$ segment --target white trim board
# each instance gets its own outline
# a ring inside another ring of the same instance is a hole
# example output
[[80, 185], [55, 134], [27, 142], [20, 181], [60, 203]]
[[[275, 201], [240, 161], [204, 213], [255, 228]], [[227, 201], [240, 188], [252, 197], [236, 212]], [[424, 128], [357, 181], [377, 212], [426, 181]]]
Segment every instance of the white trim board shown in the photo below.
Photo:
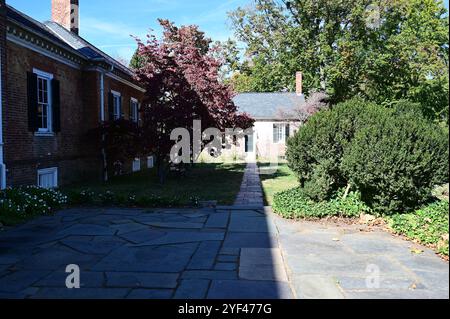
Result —
[[12, 35], [8, 34], [7, 36], [7, 40], [12, 42], [18, 45], [26, 48], [36, 52], [52, 59], [69, 66], [78, 70], [82, 69], [80, 65], [73, 62], [68, 61], [65, 59], [60, 57], [56, 54], [49, 52], [46, 50], [41, 48], [41, 47], [31, 44], [28, 42]]
[[147, 91], [139, 86], [128, 81], [110, 72], [109, 72], [105, 75], [111, 78], [129, 86], [141, 92], [145, 93]]

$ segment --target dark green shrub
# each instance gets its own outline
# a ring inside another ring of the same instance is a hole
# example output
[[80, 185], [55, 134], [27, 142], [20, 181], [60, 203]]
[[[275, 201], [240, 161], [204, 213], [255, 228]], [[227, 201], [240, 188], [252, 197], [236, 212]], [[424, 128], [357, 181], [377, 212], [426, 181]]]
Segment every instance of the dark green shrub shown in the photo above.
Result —
[[448, 240], [449, 226], [449, 203], [444, 201], [438, 201], [418, 210], [413, 213], [403, 214], [397, 214], [392, 216], [388, 219], [390, 227], [396, 232], [405, 236], [411, 239], [416, 240], [424, 244], [434, 246], [438, 252], [448, 256], [449, 252], [449, 244]]
[[116, 202], [116, 198], [115, 194], [111, 191], [105, 191], [105, 192], [98, 195], [98, 199], [99, 199], [102, 205], [109, 206], [113, 206]]
[[95, 199], [95, 193], [88, 189], [87, 190], [75, 191], [71, 191], [68, 193], [69, 203], [72, 205], [90, 205], [94, 203]]
[[312, 174], [311, 179], [305, 182], [303, 192], [310, 198], [316, 201], [322, 201], [330, 198], [333, 194], [337, 183], [336, 178], [337, 174], [333, 172], [334, 164], [330, 159], [326, 159], [314, 166]]
[[[312, 116], [299, 130], [296, 135], [288, 140], [288, 145], [286, 154], [289, 166], [298, 177], [302, 187], [311, 180], [314, 185], [315, 181], [322, 181], [322, 186], [326, 185], [327, 191], [322, 191], [320, 186], [308, 185], [308, 191], [313, 197], [320, 198], [329, 197], [340, 188], [345, 186], [348, 180], [341, 170], [340, 166], [343, 156], [345, 150], [353, 139], [356, 132], [367, 124], [376, 120], [376, 118], [382, 116], [382, 110], [377, 106], [357, 98], [336, 106], [332, 109], [319, 112]], [[325, 170], [328, 176], [324, 177]]]
[[303, 195], [316, 201], [331, 199], [339, 189], [351, 184], [353, 189], [361, 192], [363, 200], [378, 212], [389, 213], [414, 208], [430, 198], [432, 186], [448, 182], [448, 161], [449, 157], [448, 138], [448, 128], [444, 128], [427, 120], [420, 112], [420, 106], [406, 101], [400, 101], [388, 108], [369, 103], [359, 99], [353, 99], [347, 102], [339, 104], [330, 110], [322, 111], [311, 117], [288, 142], [287, 155], [289, 166], [297, 175], [303, 190]]
[[364, 200], [368, 203], [377, 211], [385, 213], [402, 212], [413, 209], [430, 198], [433, 187], [437, 184], [444, 184], [448, 179], [448, 131], [446, 132], [439, 126], [434, 124], [412, 112], [397, 113], [396, 116], [387, 116], [374, 123], [368, 125], [357, 132], [351, 144], [344, 153], [342, 164], [342, 170], [348, 178], [351, 184], [356, 186], [361, 192]]
[[357, 217], [362, 213], [370, 213], [371, 211], [369, 207], [362, 201], [358, 192], [350, 192], [346, 198], [343, 198], [343, 190], [337, 192], [336, 196], [330, 200], [317, 202], [310, 199], [304, 192], [303, 188], [295, 188], [275, 194], [272, 207], [275, 212], [285, 218], [319, 218], [332, 216], [351, 217]]

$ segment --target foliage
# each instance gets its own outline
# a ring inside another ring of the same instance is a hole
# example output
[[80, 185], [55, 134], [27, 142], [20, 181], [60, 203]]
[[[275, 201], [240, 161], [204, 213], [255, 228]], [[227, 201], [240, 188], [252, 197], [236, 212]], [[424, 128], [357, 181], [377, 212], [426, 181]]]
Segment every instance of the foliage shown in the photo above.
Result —
[[304, 185], [304, 191], [306, 195], [310, 198], [316, 201], [323, 201], [327, 199], [331, 198], [334, 193], [336, 185], [336, 177], [333, 171], [334, 167], [334, 162], [330, 159], [325, 159], [316, 164], [312, 173], [310, 180], [306, 181]]
[[383, 0], [374, 2], [365, 0], [309, 0], [297, 1], [253, 0], [254, 5], [236, 9], [229, 15], [237, 38], [246, 44], [245, 59], [232, 81], [237, 89], [248, 91], [265, 92], [288, 90], [293, 91], [295, 87], [295, 71], [304, 72], [304, 86], [307, 93], [312, 89], [326, 90], [334, 103], [359, 95], [379, 103], [387, 103], [406, 98], [420, 103], [427, 114], [432, 118], [447, 119], [449, 82], [448, 69], [448, 47], [449, 40], [447, 11], [441, 1], [429, 0]]
[[60, 208], [67, 203], [67, 197], [58, 191], [29, 186], [27, 187], [9, 188], [0, 192], [0, 222], [7, 224], [13, 224], [38, 215], [49, 214], [55, 210]]
[[297, 117], [299, 121], [303, 123], [307, 121], [310, 117], [321, 110], [325, 110], [329, 108], [329, 96], [325, 92], [321, 91], [311, 91], [304, 103], [297, 107]]
[[219, 72], [222, 62], [214, 56], [215, 49], [210, 47], [211, 41], [195, 26], [183, 26], [179, 28], [167, 20], [159, 20], [163, 30], [163, 37], [160, 41], [153, 35], [148, 35], [149, 39], [146, 44], [138, 40], [138, 55], [144, 63], [136, 71], [137, 79], [146, 90], [142, 111], [142, 135], [143, 149], [148, 153], [152, 153], [156, 155], [158, 167], [165, 161], [174, 143], [170, 138], [170, 134], [174, 128], [185, 128], [192, 134], [193, 120], [200, 119], [203, 127], [215, 127], [221, 129], [238, 127], [245, 129], [252, 126], [253, 122], [246, 114], [239, 114], [232, 100], [234, 94], [230, 87], [222, 83], [219, 79]]
[[388, 213], [412, 208], [428, 199], [431, 194], [431, 188], [436, 184], [448, 182], [448, 130], [430, 122], [417, 113], [419, 107], [414, 104], [403, 102], [391, 108], [380, 107], [373, 103], [368, 103], [360, 99], [353, 99], [326, 111], [321, 111], [310, 118], [299, 130], [296, 135], [288, 140], [287, 157], [289, 166], [297, 175], [306, 195], [315, 200], [325, 200], [333, 197], [336, 191], [350, 184], [362, 193], [362, 198], [377, 211]]
[[439, 201], [430, 204], [412, 213], [404, 214], [397, 214], [388, 218], [389, 225], [396, 233], [404, 235], [409, 238], [418, 241], [423, 244], [432, 246], [437, 249], [438, 252], [448, 256], [449, 252], [449, 243], [448, 239], [449, 229], [449, 203], [445, 201]]
[[319, 218], [332, 216], [347, 217], [357, 217], [362, 213], [367, 213], [371, 212], [370, 208], [362, 201], [358, 192], [351, 192], [344, 198], [342, 189], [334, 198], [327, 201], [323, 201], [317, 202], [310, 199], [304, 192], [302, 188], [297, 187], [292, 189], [275, 194], [272, 209], [277, 213], [286, 218]]
[[99, 141], [106, 156], [108, 172], [112, 172], [114, 169], [114, 164], [117, 160], [123, 163], [128, 159], [136, 157], [142, 154], [142, 137], [139, 129], [135, 122], [121, 118], [121, 119], [103, 122], [99, 127], [89, 132], [89, 136]]
[[132, 70], [137, 70], [144, 66], [145, 62], [144, 58], [143, 57], [139, 55], [139, 49], [136, 49], [136, 50], [132, 57], [130, 61], [129, 66]]
[[352, 185], [356, 185], [363, 195], [364, 200], [372, 205], [377, 211], [388, 212], [404, 212], [415, 208], [430, 198], [431, 192], [435, 185], [444, 183], [448, 181], [448, 130], [443, 130], [439, 126], [431, 124], [425, 119], [413, 113], [403, 113], [392, 116], [387, 112], [387, 116], [376, 123], [367, 126], [358, 131], [350, 147], [345, 150], [342, 163], [342, 169]]
[[95, 193], [88, 189], [84, 190], [78, 191], [71, 191], [67, 193], [69, 203], [72, 205], [88, 205], [93, 203], [94, 201]]
[[375, 120], [381, 111], [377, 106], [372, 103], [368, 103], [360, 99], [354, 99], [338, 105], [329, 111], [321, 111], [311, 117], [308, 122], [301, 126], [297, 133], [287, 141], [288, 148], [286, 154], [289, 166], [296, 174], [299, 178], [302, 187], [306, 182], [311, 180], [315, 171], [319, 165], [326, 165], [322, 162], [327, 161], [327, 169], [332, 176], [333, 186], [334, 192], [341, 187], [346, 186], [347, 182], [346, 178], [341, 171], [340, 167], [343, 156], [344, 150], [351, 141], [358, 130], [368, 122]]

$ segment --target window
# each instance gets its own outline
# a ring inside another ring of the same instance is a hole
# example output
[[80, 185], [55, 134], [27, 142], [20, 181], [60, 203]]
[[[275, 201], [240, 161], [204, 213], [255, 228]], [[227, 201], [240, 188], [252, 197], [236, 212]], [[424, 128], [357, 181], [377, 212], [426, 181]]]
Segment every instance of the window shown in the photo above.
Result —
[[122, 117], [121, 98], [121, 94], [117, 92], [113, 91], [112, 90], [113, 108], [113, 114], [114, 120], [117, 120], [121, 118]]
[[154, 166], [154, 160], [153, 156], [148, 156], [147, 159], [147, 168], [153, 168]]
[[53, 78], [53, 75], [34, 69], [33, 73], [37, 75], [37, 132], [48, 133], [52, 132], [52, 117], [53, 109], [52, 111], [51, 88], [51, 82]]
[[141, 163], [139, 158], [135, 158], [133, 161], [132, 166], [132, 170], [133, 172], [137, 172], [141, 170]]
[[38, 170], [38, 186], [44, 188], [50, 189], [51, 188], [56, 188], [58, 185], [58, 169], [56, 168], [46, 168], [48, 169], [44, 169]]
[[273, 124], [273, 143], [284, 143], [289, 136], [289, 131], [290, 129], [289, 124], [281, 123], [276, 123], [278, 124]]
[[248, 153], [252, 153], [253, 151], [253, 134], [249, 135], [245, 135], [245, 152]]
[[130, 105], [130, 120], [134, 122], [138, 123], [139, 119], [139, 104], [137, 100], [138, 99], [131, 98]]

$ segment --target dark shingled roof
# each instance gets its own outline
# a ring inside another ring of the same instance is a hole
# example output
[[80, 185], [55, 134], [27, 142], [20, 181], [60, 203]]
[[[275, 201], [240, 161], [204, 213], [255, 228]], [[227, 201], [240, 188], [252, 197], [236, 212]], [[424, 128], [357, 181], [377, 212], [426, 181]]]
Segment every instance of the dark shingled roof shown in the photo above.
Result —
[[67, 47], [67, 44], [48, 30], [44, 24], [35, 20], [34, 19], [19, 11], [7, 4], [7, 18], [15, 21], [24, 26], [32, 31], [41, 35], [56, 43]]
[[125, 72], [131, 75], [132, 71], [128, 68], [88, 42], [78, 35], [68, 30], [59, 24], [55, 22], [51, 21], [44, 22], [46, 27], [68, 45], [79, 52], [83, 55], [88, 59], [95, 60], [104, 60]]
[[7, 18], [15, 21], [36, 33], [51, 40], [59, 45], [68, 49], [75, 50], [88, 60], [92, 60], [96, 61], [103, 60], [113, 65], [122, 71], [130, 75], [132, 74], [132, 71], [128, 68], [91, 44], [76, 34], [69, 31], [62, 26], [55, 22], [49, 21], [42, 23], [37, 21], [23, 13], [12, 7], [7, 5]]
[[283, 120], [295, 118], [293, 111], [300, 105], [305, 102], [304, 95], [298, 95], [295, 93], [240, 93], [233, 99], [240, 112], [246, 112], [252, 117], [257, 120]]

